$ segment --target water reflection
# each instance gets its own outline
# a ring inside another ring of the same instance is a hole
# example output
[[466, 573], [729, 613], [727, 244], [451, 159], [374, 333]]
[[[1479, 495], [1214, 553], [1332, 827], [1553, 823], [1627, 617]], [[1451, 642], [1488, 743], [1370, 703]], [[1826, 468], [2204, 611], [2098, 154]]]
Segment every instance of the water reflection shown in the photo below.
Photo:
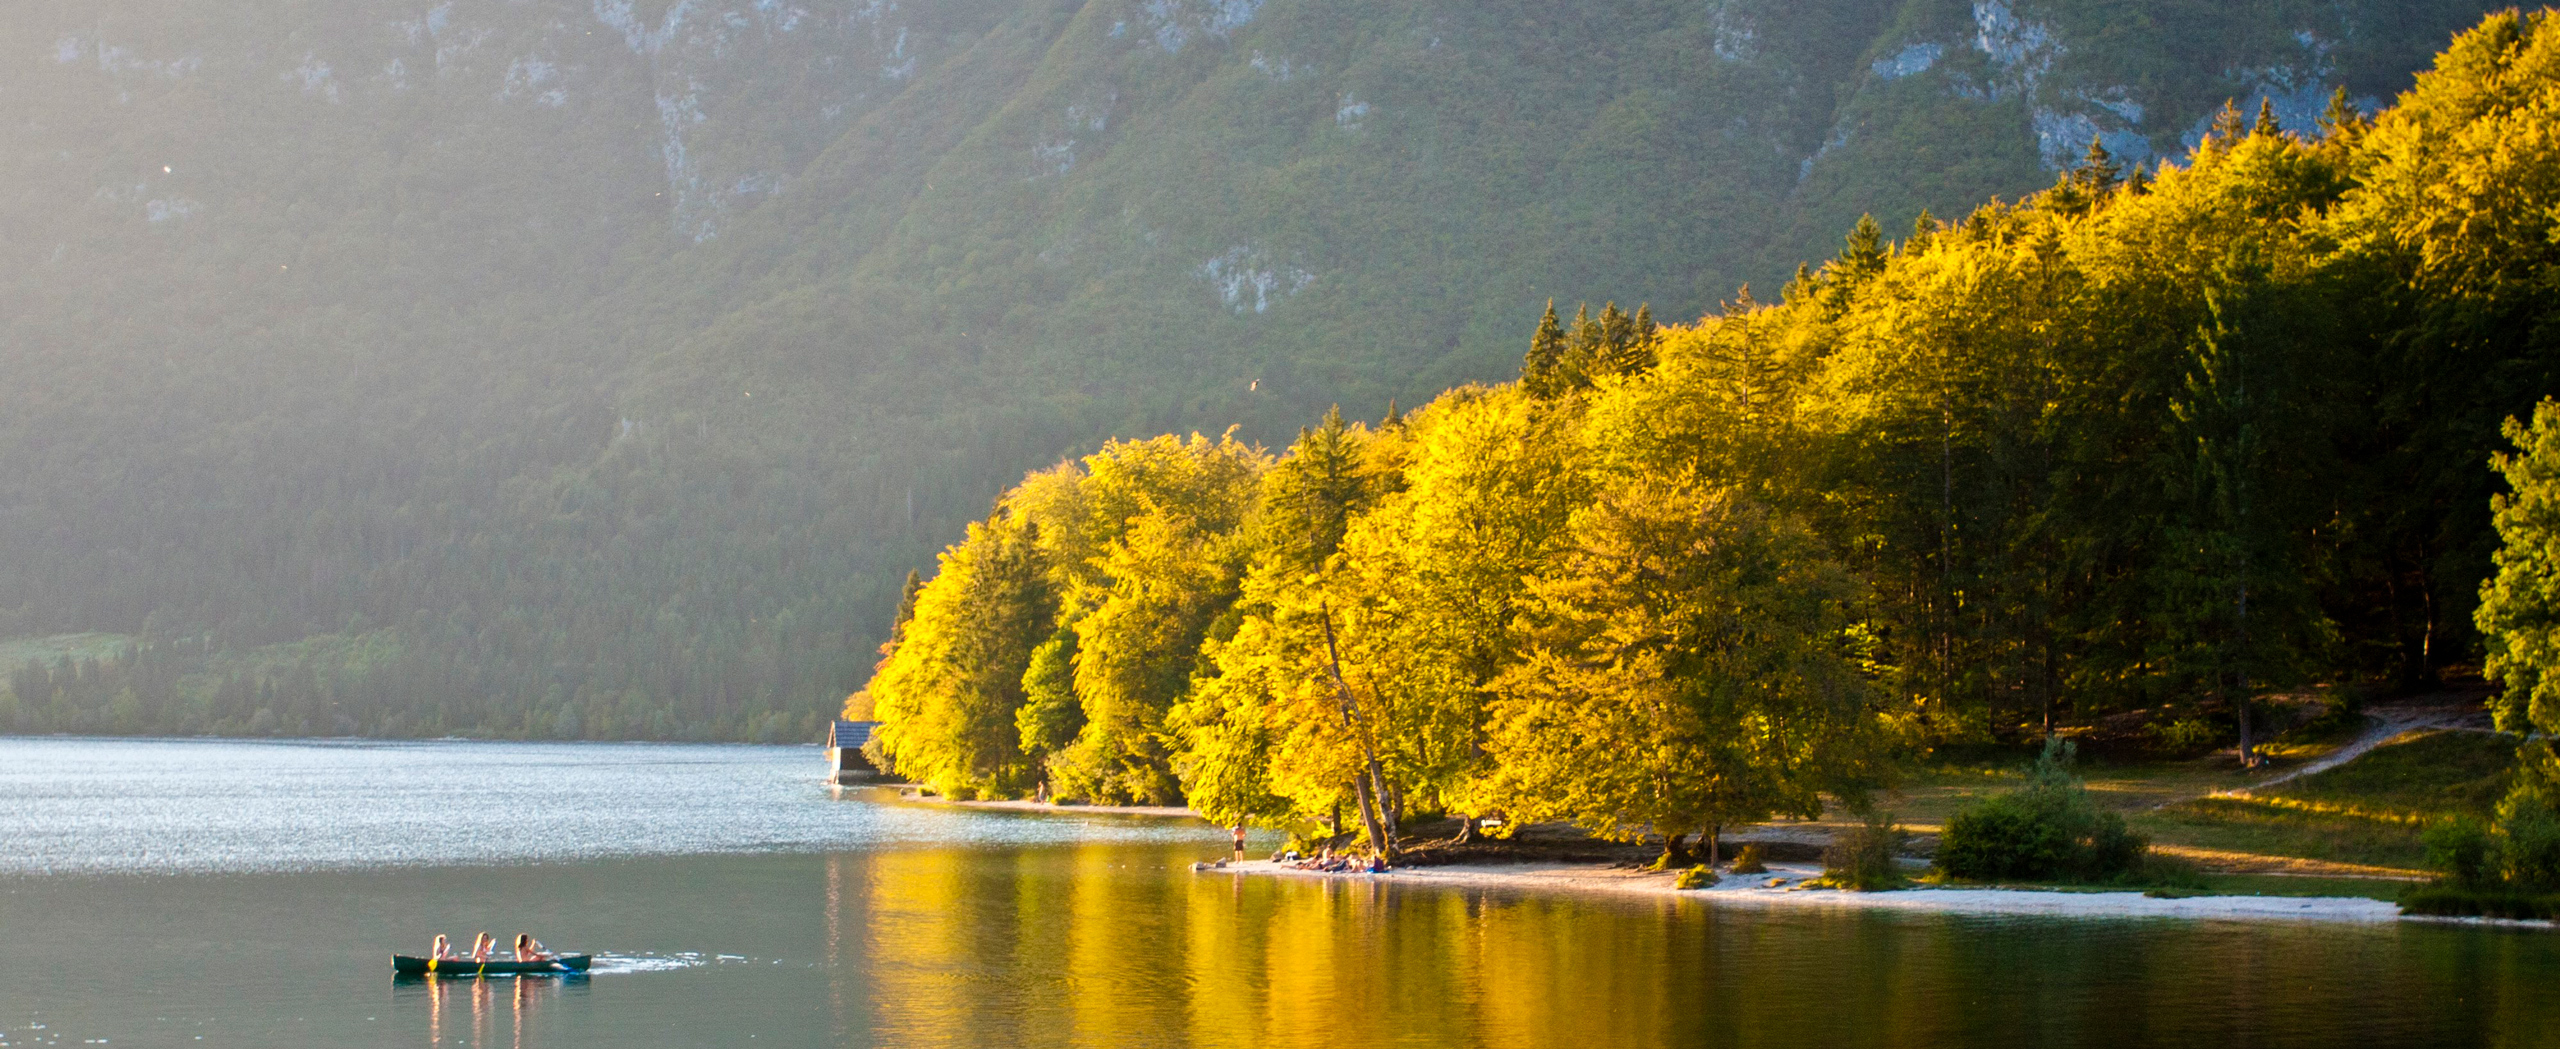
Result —
[[519, 1049], [538, 1044], [541, 1030], [536, 1021], [547, 1006], [567, 995], [586, 993], [589, 979], [583, 975], [473, 978], [453, 978], [427, 975], [394, 977], [393, 985], [394, 1014], [407, 1017], [423, 1010], [426, 1041], [431, 1046], [467, 1045], [473, 1049]]
[[[1556, 895], [1418, 887], [1364, 878], [1294, 879], [1170, 873], [1179, 855], [1100, 847], [1010, 852], [947, 849], [835, 855], [825, 864], [830, 999], [836, 1044], [930, 1046], [1415, 1044], [1488, 1046], [1735, 1044], [1906, 1046], [1961, 1044], [2125, 1045], [2234, 1040], [2258, 1045], [2393, 1044], [2546, 1044], [2528, 1017], [2550, 1007], [2497, 995], [2525, 973], [2552, 969], [2545, 941], [2330, 926], [1955, 918], [1812, 909], [1720, 909], [1695, 900]], [[2470, 954], [2518, 953], [2486, 967]]]

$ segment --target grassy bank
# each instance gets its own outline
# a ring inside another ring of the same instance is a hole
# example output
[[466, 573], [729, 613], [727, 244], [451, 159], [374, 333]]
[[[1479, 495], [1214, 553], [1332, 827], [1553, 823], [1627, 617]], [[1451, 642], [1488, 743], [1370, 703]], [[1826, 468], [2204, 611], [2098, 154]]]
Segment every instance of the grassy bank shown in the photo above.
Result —
[[2426, 730], [2400, 736], [2343, 765], [2244, 796], [2208, 796], [2180, 802], [2134, 817], [2135, 826], [2161, 844], [2415, 871], [2423, 865], [2425, 850], [2419, 838], [2428, 824], [2455, 815], [2486, 814], [2505, 791], [2517, 741], [2512, 736], [2470, 731]]

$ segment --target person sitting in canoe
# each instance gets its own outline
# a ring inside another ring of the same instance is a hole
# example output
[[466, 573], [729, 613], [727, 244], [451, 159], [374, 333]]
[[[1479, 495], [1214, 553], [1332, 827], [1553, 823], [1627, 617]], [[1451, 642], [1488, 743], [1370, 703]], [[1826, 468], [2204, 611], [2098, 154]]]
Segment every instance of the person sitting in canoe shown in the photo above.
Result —
[[554, 959], [557, 955], [527, 933], [520, 933], [515, 941], [514, 952], [515, 960], [520, 962], [547, 961]]
[[484, 931], [476, 935], [474, 947], [470, 955], [470, 960], [474, 962], [488, 962], [496, 944], [494, 936]]
[[435, 936], [429, 957], [438, 960], [455, 960], [459, 956], [455, 953], [452, 943], [446, 935], [440, 933]]

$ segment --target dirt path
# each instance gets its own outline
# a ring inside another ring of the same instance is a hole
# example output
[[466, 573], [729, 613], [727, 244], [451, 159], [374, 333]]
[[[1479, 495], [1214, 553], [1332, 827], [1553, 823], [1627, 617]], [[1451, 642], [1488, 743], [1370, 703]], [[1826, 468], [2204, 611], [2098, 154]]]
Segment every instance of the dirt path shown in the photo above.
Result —
[[2214, 792], [2205, 796], [2242, 797], [2303, 777], [2338, 767], [2409, 731], [2435, 728], [2478, 731], [2488, 730], [2477, 723], [2483, 715], [2477, 700], [2448, 702], [2415, 702], [2376, 707], [2368, 713], [2369, 724], [2366, 730], [2352, 741], [2330, 753], [2268, 779], [2242, 788]]

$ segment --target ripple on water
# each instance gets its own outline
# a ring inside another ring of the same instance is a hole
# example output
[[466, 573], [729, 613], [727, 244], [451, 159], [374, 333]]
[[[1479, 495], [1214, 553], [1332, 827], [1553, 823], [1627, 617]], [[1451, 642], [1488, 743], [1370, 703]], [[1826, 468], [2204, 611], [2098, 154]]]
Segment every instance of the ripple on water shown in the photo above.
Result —
[[819, 851], [904, 844], [991, 845], [1207, 840], [1218, 832], [1194, 821], [1062, 817], [874, 803], [880, 792], [829, 788], [817, 749], [803, 746], [518, 743], [451, 741], [276, 741], [0, 737], [0, 842], [0, 874], [169, 873], [506, 864], [648, 855]]
[[675, 971], [700, 967], [711, 963], [706, 956], [697, 952], [681, 952], [670, 954], [645, 953], [629, 955], [615, 954], [601, 954], [594, 957], [588, 970], [590, 975], [616, 975]]

